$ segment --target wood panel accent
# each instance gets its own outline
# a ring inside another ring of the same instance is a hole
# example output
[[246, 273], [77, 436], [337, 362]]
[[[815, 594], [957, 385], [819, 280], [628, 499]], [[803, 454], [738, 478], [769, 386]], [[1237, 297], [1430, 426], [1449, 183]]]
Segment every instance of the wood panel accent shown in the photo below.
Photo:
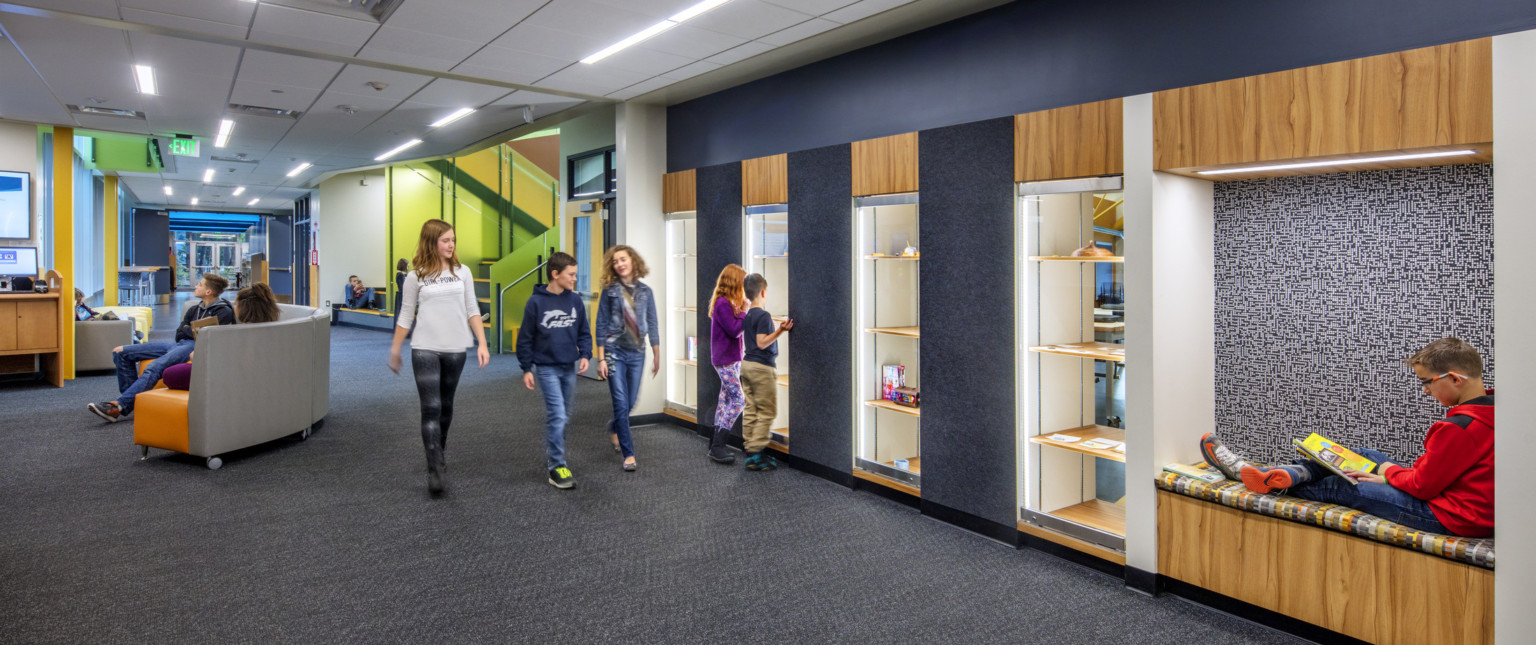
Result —
[[1160, 573], [1200, 587], [1366, 641], [1389, 643], [1489, 643], [1493, 637], [1494, 571], [1329, 530], [1242, 511], [1160, 490], [1158, 494], [1158, 544]]
[[915, 132], [874, 139], [852, 142], [851, 147], [852, 196], [864, 196], [915, 192], [919, 190], [918, 157], [919, 136]]
[[[1154, 165], [1156, 170], [1181, 171], [1275, 161], [1326, 159], [1437, 149], [1479, 147], [1482, 156], [1392, 162], [1388, 168], [1487, 161], [1491, 158], [1492, 127], [1492, 84], [1491, 39], [1486, 38], [1157, 92], [1154, 96]], [[1203, 176], [1209, 179], [1236, 179], [1279, 174]], [[1282, 174], [1337, 172], [1337, 168], [1326, 167]]]
[[17, 302], [0, 302], [0, 352], [9, 352], [18, 349], [17, 337], [18, 333]]
[[1114, 99], [1017, 115], [1015, 119], [1015, 180], [1022, 182], [1123, 174], [1123, 99]]
[[787, 153], [745, 160], [741, 164], [743, 206], [747, 206], [788, 203], [787, 175]]
[[1126, 558], [1124, 553], [1082, 540], [1048, 529], [1032, 525], [1021, 521], [1017, 523], [1017, 527], [1020, 532], [1103, 559], [1110, 562], [1121, 565], [1126, 565]]
[[696, 171], [692, 169], [683, 171], [663, 174], [663, 212], [668, 213], [692, 211], [696, 210], [697, 197], [696, 180]]
[[900, 481], [855, 468], [852, 472], [853, 477], [899, 491], [915, 497], [921, 497], [920, 489]]
[[27, 350], [46, 350], [59, 348], [59, 331], [57, 323], [59, 302], [56, 298], [54, 301], [24, 301], [16, 303], [16, 349]]
[[1115, 503], [1097, 499], [1093, 499], [1049, 512], [1050, 515], [1123, 537], [1125, 536], [1125, 509]]
[[[61, 388], [68, 375], [65, 367], [64, 343], [74, 341], [64, 332], [73, 330], [72, 308], [66, 308], [60, 291], [52, 291], [47, 294], [28, 293], [0, 294], [0, 355], [20, 357], [4, 361], [11, 371], [29, 371], [21, 367], [31, 368], [31, 355], [35, 354], [47, 381]], [[67, 324], [64, 320], [65, 315], [69, 316]]]

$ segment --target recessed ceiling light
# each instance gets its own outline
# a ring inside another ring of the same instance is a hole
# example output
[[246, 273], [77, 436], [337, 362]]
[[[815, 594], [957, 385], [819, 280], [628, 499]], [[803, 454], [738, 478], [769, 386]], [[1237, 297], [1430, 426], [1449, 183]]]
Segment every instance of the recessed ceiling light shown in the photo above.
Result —
[[221, 148], [225, 147], [232, 132], [234, 122], [230, 119], [222, 119], [215, 143], [216, 148]]
[[651, 38], [679, 24], [724, 4], [730, 0], [704, 0], [670, 17], [620, 41], [580, 61], [585, 64], [593, 64], [622, 50]]
[[158, 94], [154, 70], [150, 65], [135, 64], [134, 67], [136, 81], [139, 92], [143, 94], [154, 95]]
[[190, 200], [190, 205], [196, 205], [199, 203], [199, 199], [196, 197], [192, 197]]
[[382, 161], [397, 154], [422, 143], [422, 140], [418, 139], [413, 139], [374, 158], [375, 161]]
[[476, 111], [475, 109], [466, 107], [458, 110], [430, 124], [430, 127], [441, 127], [454, 122]]
[[1332, 166], [1354, 165], [1394, 161], [1443, 157], [1475, 154], [1479, 151], [1473, 149], [1357, 158], [1319, 161], [1219, 169], [1215, 170], [1197, 171], [1199, 175], [1212, 175], [1259, 172], [1267, 171]]
[[245, 190], [245, 186], [239, 186], [232, 192], [232, 196], [240, 196]]
[[254, 198], [248, 202], [248, 206], [252, 206], [256, 205], [259, 201], [259, 198]]
[[209, 168], [204, 171], [202, 182], [205, 183], [210, 183], [213, 177], [215, 172], [213, 168]]
[[165, 195], [169, 196], [173, 195], [173, 190], [171, 186], [167, 185], [163, 187], [163, 191]]
[[286, 175], [288, 177], [294, 177], [312, 166], [312, 164], [308, 162], [304, 162], [289, 171]]

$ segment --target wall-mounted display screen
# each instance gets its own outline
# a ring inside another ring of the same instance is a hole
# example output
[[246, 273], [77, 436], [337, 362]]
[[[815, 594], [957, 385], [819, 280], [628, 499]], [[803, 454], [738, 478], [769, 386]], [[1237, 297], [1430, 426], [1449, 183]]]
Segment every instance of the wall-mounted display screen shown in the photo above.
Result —
[[25, 172], [0, 171], [0, 239], [30, 239], [32, 235], [32, 218], [30, 188], [30, 174]]

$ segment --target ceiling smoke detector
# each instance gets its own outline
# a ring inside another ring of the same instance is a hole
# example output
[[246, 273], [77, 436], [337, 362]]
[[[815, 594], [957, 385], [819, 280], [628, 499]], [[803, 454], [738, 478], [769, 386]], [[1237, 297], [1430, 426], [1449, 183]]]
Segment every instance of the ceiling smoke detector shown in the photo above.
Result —
[[356, 107], [352, 105], [344, 104], [335, 106], [336, 109], [343, 112], [349, 116], [355, 115], [356, 111]]
[[364, 84], [376, 91], [382, 91], [389, 87], [389, 83], [377, 81], [371, 81]]

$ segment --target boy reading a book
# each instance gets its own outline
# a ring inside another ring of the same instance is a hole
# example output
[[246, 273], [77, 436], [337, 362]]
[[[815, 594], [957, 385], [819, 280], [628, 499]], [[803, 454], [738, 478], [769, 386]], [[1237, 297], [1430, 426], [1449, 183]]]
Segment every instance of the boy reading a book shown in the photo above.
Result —
[[1433, 424], [1426, 435], [1424, 453], [1408, 468], [1376, 450], [1358, 450], [1360, 455], [1378, 464], [1370, 473], [1346, 469], [1342, 478], [1309, 459], [1283, 466], [1266, 466], [1244, 460], [1209, 433], [1200, 439], [1202, 456], [1228, 478], [1242, 481], [1249, 489], [1262, 494], [1282, 489], [1292, 496], [1350, 507], [1419, 530], [1472, 537], [1493, 536], [1494, 484], [1494, 391], [1483, 388], [1482, 360], [1477, 350], [1460, 339], [1447, 337], [1431, 343], [1406, 360], [1419, 379], [1423, 390], [1449, 409], [1446, 418]]

